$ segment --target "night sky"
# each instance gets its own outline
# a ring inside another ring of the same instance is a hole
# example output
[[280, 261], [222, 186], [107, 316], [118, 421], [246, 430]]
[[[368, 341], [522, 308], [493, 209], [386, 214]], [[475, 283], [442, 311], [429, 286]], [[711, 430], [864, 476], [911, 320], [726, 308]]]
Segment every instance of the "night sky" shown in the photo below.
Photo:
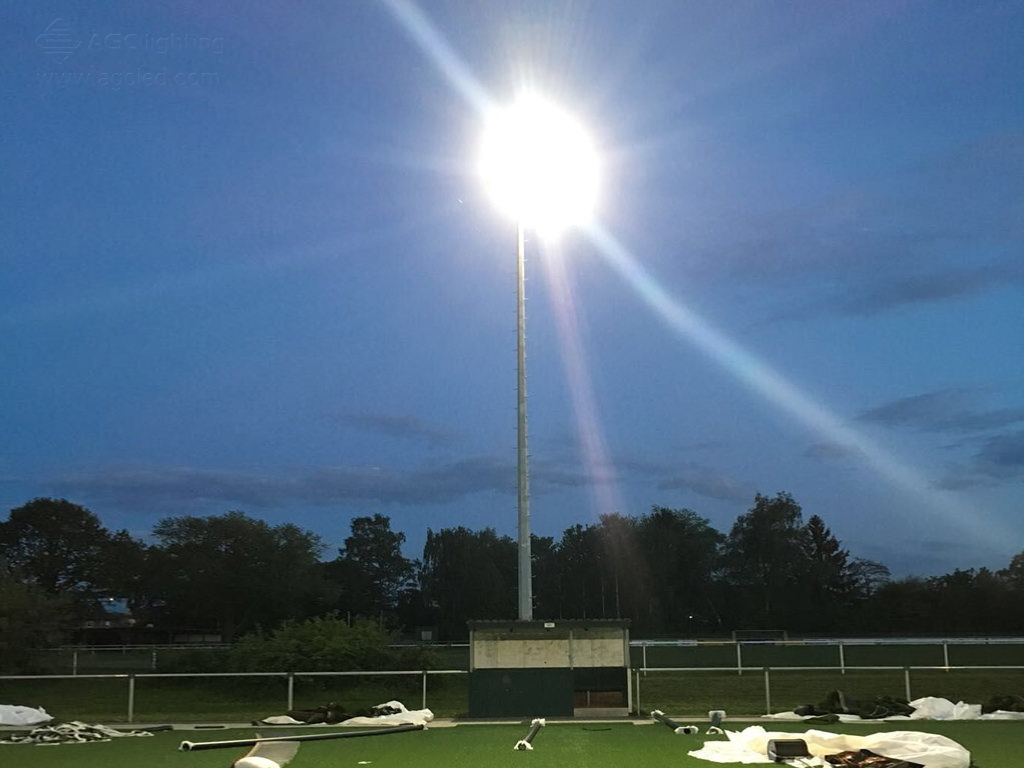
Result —
[[896, 574], [935, 575], [960, 567], [1004, 567], [1024, 546], [1024, 8], [1021, 2], [682, 2], [496, 2], [84, 3], [39, 1], [3, 5], [0, 27], [0, 260], [0, 512], [41, 496], [65, 497], [94, 511], [107, 527], [146, 536], [160, 517], [241, 510], [272, 523], [293, 522], [340, 546], [354, 516], [382, 513], [408, 536], [406, 556], [419, 557], [426, 530], [461, 525], [515, 536], [515, 224], [492, 207], [475, 167], [486, 110], [529, 88], [559, 102], [587, 126], [602, 158], [598, 219], [553, 241], [527, 236], [528, 378], [533, 532], [550, 537], [611, 512], [640, 516], [654, 505], [693, 509], [723, 532], [763, 494], [790, 492], [809, 516], [818, 513], [854, 555], [880, 560]]

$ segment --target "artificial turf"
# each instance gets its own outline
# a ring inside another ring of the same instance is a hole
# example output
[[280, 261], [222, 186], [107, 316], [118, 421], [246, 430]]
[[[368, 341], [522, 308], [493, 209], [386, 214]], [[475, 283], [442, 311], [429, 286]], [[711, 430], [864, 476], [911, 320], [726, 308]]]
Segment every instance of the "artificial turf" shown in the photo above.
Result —
[[[374, 768], [454, 768], [462, 766], [478, 768], [709, 768], [719, 765], [689, 757], [686, 752], [700, 747], [705, 740], [722, 736], [679, 736], [663, 726], [651, 724], [585, 722], [550, 723], [535, 739], [533, 752], [514, 751], [513, 745], [527, 733], [527, 722], [513, 725], [465, 724], [375, 737], [306, 742], [288, 768], [340, 768], [362, 766]], [[13, 768], [137, 768], [223, 768], [247, 750], [243, 748], [186, 752], [177, 751], [181, 741], [221, 740], [253, 737], [254, 729], [162, 732], [146, 738], [123, 738], [104, 743], [50, 746], [0, 745], [0, 764]], [[973, 722], [872, 723], [823, 726], [824, 730], [862, 735], [885, 730], [921, 730], [946, 735], [970, 749], [977, 768], [1019, 768], [1024, 744], [1024, 722], [977, 721]], [[761, 723], [772, 731], [802, 732], [806, 727], [803, 723]], [[737, 731], [750, 723], [728, 722], [726, 726]], [[283, 735], [282, 729], [274, 729], [272, 736]]]

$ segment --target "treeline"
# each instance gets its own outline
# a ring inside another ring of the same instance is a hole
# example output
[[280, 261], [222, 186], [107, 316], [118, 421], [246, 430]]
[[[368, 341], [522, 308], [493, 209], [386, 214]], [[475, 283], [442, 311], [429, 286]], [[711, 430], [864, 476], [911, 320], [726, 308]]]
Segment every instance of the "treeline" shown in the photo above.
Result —
[[[169, 517], [156, 524], [148, 541], [105, 528], [94, 513], [67, 500], [39, 498], [13, 510], [0, 526], [0, 657], [62, 643], [83, 620], [102, 618], [102, 600], [114, 597], [126, 603], [134, 625], [212, 631], [232, 640], [256, 629], [271, 630], [286, 621], [328, 616], [370, 619], [389, 630], [410, 632], [416, 627], [435, 627], [441, 640], [464, 639], [467, 619], [511, 619], [517, 615], [517, 542], [488, 528], [476, 531], [461, 527], [428, 531], [421, 559], [403, 556], [404, 533], [393, 531], [387, 516], [355, 517], [343, 546], [330, 554], [319, 536], [292, 524], [272, 525], [235, 510], [222, 515]], [[607, 515], [596, 524], [571, 526], [560, 537], [533, 537], [534, 614], [538, 618], [627, 618], [636, 637], [727, 636], [732, 629], [782, 629], [805, 634], [1024, 634], [1024, 551], [1001, 570], [971, 569], [934, 577], [892, 579], [886, 565], [852, 555], [816, 514], [805, 520], [800, 505], [788, 493], [762, 497], [723, 534], [692, 510], [655, 507], [642, 516]]]

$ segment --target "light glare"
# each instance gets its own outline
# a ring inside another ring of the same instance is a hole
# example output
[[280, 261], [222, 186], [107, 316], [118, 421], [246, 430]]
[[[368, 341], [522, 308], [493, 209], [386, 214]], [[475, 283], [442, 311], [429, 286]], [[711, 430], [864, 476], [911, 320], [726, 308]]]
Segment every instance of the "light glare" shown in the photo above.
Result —
[[480, 172], [491, 196], [499, 209], [531, 228], [543, 232], [557, 231], [565, 227], [590, 222], [596, 202], [598, 163], [592, 143], [580, 124], [555, 106], [535, 96], [522, 97], [510, 107], [493, 112], [487, 123], [480, 154]]

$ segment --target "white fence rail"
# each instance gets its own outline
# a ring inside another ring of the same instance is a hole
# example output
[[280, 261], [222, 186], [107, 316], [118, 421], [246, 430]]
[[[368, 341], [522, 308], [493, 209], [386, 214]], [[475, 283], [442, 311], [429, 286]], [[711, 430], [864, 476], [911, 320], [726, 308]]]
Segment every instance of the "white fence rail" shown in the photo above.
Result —
[[[912, 688], [911, 679], [913, 672], [935, 671], [950, 672], [1011, 671], [1024, 672], [1024, 665], [976, 665], [972, 666], [868, 666], [851, 668], [851, 671], [864, 672], [891, 672], [902, 673], [904, 689], [903, 694], [906, 701], [913, 701], [916, 697]], [[665, 673], [677, 673], [692, 674], [696, 677], [708, 673], [724, 673], [731, 674], [736, 672], [735, 667], [681, 667], [679, 668], [660, 668], [638, 669], [634, 670], [634, 708], [638, 715], [642, 710], [641, 693], [643, 680], [649, 675]], [[836, 667], [800, 667], [789, 666], [780, 668], [763, 667], [757, 669], [748, 667], [747, 672], [756, 672], [763, 675], [764, 715], [773, 715], [771, 684], [773, 675], [795, 672], [810, 672], [833, 673], [839, 671]]]
[[426, 709], [428, 705], [428, 677], [432, 675], [467, 675], [467, 670], [391, 670], [384, 671], [304, 672], [238, 672], [216, 673], [151, 673], [56, 675], [14, 675], [0, 676], [0, 681], [18, 681], [37, 680], [46, 681], [69, 680], [124, 680], [126, 685], [126, 718], [128, 723], [135, 722], [135, 712], [136, 691], [138, 683], [149, 679], [199, 679], [222, 678], [284, 678], [286, 682], [286, 696], [285, 711], [295, 710], [295, 680], [299, 678], [320, 677], [404, 677], [417, 676], [421, 678], [421, 708]]

